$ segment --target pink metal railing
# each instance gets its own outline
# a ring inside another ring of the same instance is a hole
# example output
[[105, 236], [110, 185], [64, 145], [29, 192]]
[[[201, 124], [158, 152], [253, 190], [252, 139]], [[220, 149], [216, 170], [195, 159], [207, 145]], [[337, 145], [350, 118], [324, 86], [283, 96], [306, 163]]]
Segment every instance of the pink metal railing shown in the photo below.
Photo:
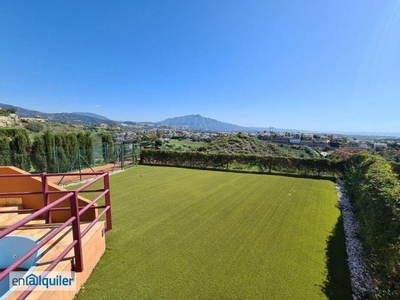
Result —
[[[45, 245], [49, 241], [68, 226], [72, 227], [73, 240], [52, 263], [48, 266], [44, 272], [50, 271], [74, 248], [74, 259], [75, 257], [74, 270], [77, 272], [83, 272], [82, 239], [93, 226], [105, 215], [106, 217], [106, 226], [104, 230], [106, 232], [112, 229], [110, 188], [109, 174], [104, 172], [99, 173], [80, 173], [80, 175], [98, 175], [95, 179], [85, 184], [73, 191], [50, 191], [48, 184], [48, 177], [55, 176], [60, 176], [60, 174], [12, 174], [0, 175], [0, 179], [5, 178], [41, 177], [42, 183], [42, 191], [26, 192], [14, 192], [0, 193], [0, 197], [21, 196], [39, 194], [43, 194], [44, 207], [39, 209], [33, 209], [3, 210], [0, 213], [29, 213], [30, 215], [12, 225], [4, 230], [0, 231], [0, 239], [25, 225], [30, 221], [35, 219], [44, 214], [46, 215], [46, 224], [52, 223], [51, 212], [56, 211], [69, 210], [72, 216], [66, 221], [62, 223], [48, 235], [44, 238], [34, 247], [10, 266], [1, 272], [0, 277], [0, 281], [7, 277], [11, 271], [15, 270], [33, 254]], [[90, 209], [103, 209], [94, 220], [91, 221], [81, 233], [80, 218], [82, 214]], [[79, 206], [79, 193], [93, 193], [100, 192], [95, 199], [84, 206]], [[97, 189], [86, 189], [89, 187], [103, 178], [103, 188]], [[65, 194], [58, 199], [50, 203], [50, 194]], [[30, 293], [34, 287], [26, 290], [18, 299], [25, 299]], [[69, 200], [69, 207], [54, 207], [68, 200]], [[105, 205], [96, 205], [103, 197]], [[65, 176], [77, 176], [71, 173], [69, 174], [61, 174]]]

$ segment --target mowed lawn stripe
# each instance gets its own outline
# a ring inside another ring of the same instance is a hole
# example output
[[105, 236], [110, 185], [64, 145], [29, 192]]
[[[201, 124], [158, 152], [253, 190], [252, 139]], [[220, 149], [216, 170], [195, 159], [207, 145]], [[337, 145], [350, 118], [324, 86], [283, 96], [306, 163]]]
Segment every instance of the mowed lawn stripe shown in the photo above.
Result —
[[171, 168], [138, 166], [111, 177], [114, 229], [107, 234], [107, 251], [77, 299], [299, 299], [328, 299], [321, 289], [327, 277], [326, 260], [326, 242], [336, 223], [339, 216], [334, 184], [329, 181], [249, 174], [243, 174]]

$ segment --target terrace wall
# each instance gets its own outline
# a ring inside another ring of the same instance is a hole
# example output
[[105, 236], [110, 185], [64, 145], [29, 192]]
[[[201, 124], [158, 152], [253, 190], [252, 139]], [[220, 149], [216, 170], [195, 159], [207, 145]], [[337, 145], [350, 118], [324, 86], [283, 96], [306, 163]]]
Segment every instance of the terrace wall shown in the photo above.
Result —
[[[0, 193], [15, 192], [42, 192], [42, 182], [40, 177], [9, 177], [7, 178], [0, 178]], [[15, 196], [18, 198], [22, 198], [22, 204], [24, 209], [41, 209], [44, 205], [43, 194], [36, 194], [34, 195], [27, 195]], [[71, 216], [69, 211], [56, 211], [52, 213], [52, 222], [63, 222], [70, 218]], [[18, 168], [10, 166], [0, 167], [0, 175], [7, 174], [31, 174]], [[96, 216], [95, 210], [89, 210], [81, 216], [81, 221], [92, 221]], [[68, 191], [56, 185], [48, 182], [48, 187], [49, 191]], [[83, 206], [90, 202], [89, 200], [83, 197], [79, 196], [79, 206]], [[63, 193], [58, 194], [53, 194], [49, 196], [51, 203], [61, 197]], [[68, 201], [65, 201], [56, 207], [69, 207]]]

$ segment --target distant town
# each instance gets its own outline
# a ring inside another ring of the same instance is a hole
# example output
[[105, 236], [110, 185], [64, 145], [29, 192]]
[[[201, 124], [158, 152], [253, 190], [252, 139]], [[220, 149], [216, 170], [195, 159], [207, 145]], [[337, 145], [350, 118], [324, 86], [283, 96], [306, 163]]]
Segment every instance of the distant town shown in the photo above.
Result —
[[[384, 150], [391, 148], [396, 149], [400, 148], [400, 137], [371, 136], [332, 134], [328, 134], [287, 131], [278, 131], [272, 127], [268, 130], [256, 131], [252, 130], [246, 131], [246, 127], [241, 130], [226, 130], [204, 129], [188, 128], [195, 118], [197, 122], [201, 121], [204, 125], [205, 121], [214, 122], [207, 127], [213, 127], [214, 123], [235, 126], [235, 125], [223, 123], [215, 120], [204, 118], [199, 115], [195, 115], [176, 118], [179, 119], [181, 124], [189, 124], [178, 129], [176, 126], [166, 125], [161, 123], [143, 122], [115, 122], [102, 117], [104, 119], [97, 119], [89, 114], [65, 113], [53, 114], [63, 118], [59, 121], [54, 117], [35, 111], [32, 113], [26, 110], [8, 105], [5, 107], [0, 107], [0, 127], [25, 127], [28, 129], [34, 127], [42, 128], [45, 124], [49, 124], [50, 128], [58, 123], [64, 124], [68, 124], [73, 128], [84, 130], [88, 129], [104, 131], [112, 133], [113, 138], [115, 142], [141, 142], [150, 140], [154, 141], [157, 139], [163, 143], [167, 143], [171, 140], [183, 140], [202, 141], [209, 142], [218, 138], [231, 136], [241, 133], [258, 139], [267, 142], [284, 145], [290, 145], [307, 146], [318, 150], [323, 154], [340, 148], [369, 149], [377, 151]], [[24, 115], [19, 115], [19, 110], [23, 111]], [[92, 120], [96, 119], [96, 123]]]

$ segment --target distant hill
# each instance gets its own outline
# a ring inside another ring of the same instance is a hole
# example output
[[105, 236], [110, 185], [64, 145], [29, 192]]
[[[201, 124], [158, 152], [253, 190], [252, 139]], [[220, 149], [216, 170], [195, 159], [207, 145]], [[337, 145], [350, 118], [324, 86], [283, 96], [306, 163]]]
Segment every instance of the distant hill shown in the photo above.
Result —
[[190, 115], [179, 117], [171, 118], [155, 123], [158, 125], [164, 125], [172, 127], [181, 128], [186, 128], [195, 130], [214, 131], [246, 131], [247, 128], [232, 124], [218, 121], [214, 119], [202, 117], [201, 115], [197, 114], [195, 115]]
[[8, 109], [13, 108], [14, 108], [19, 116], [32, 117], [36, 117], [42, 116], [43, 113], [38, 111], [25, 109], [23, 108], [7, 104], [0, 103], [0, 107]]
[[48, 121], [57, 122], [62, 122], [75, 124], [94, 125], [98, 125], [102, 123], [107, 123], [105, 124], [114, 125], [118, 123], [107, 118], [93, 113], [80, 112], [76, 113], [46, 113], [34, 110], [31, 110], [7, 104], [0, 103], [0, 107], [9, 109], [10, 108], [14, 108], [19, 116], [26, 117], [37, 117], [42, 118]]
[[84, 116], [100, 119], [100, 120], [111, 121], [111, 120], [104, 116], [93, 113], [87, 112], [72, 112], [72, 114], [83, 116]]
[[249, 136], [245, 134], [238, 134], [229, 136], [216, 138], [206, 146], [200, 148], [201, 151], [213, 153], [242, 154], [250, 154], [285, 157], [320, 157], [319, 153], [306, 146], [291, 147], [290, 145], [278, 145], [274, 143], [264, 142], [254, 137]]

